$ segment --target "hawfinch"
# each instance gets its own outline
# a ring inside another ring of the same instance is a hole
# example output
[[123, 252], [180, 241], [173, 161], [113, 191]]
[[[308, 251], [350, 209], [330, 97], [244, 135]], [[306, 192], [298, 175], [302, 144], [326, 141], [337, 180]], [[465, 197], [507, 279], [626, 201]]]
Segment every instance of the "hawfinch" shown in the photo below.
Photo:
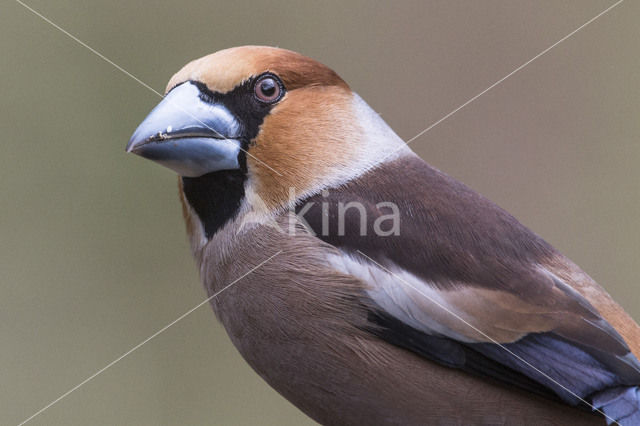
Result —
[[164, 98], [134, 132], [126, 150], [164, 165], [179, 174], [179, 191], [192, 250], [215, 313], [242, 356], [263, 379], [310, 417], [323, 424], [545, 425], [604, 424], [640, 425], [640, 327], [581, 269], [505, 211], [461, 183], [430, 166], [410, 150], [385, 122], [333, 70], [303, 55], [277, 48], [249, 46], [220, 51], [189, 63], [169, 80]]

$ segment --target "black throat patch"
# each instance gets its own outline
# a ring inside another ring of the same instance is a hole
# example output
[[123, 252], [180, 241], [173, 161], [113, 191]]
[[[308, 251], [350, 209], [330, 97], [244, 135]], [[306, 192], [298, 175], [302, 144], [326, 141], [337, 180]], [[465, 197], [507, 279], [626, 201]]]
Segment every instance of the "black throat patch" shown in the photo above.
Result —
[[203, 225], [206, 236], [209, 240], [225, 223], [236, 215], [244, 195], [244, 184], [246, 180], [246, 172], [241, 170], [224, 170], [210, 173], [196, 178], [182, 177], [184, 194], [188, 202], [195, 211]]
[[190, 81], [200, 89], [200, 98], [206, 102], [223, 104], [229, 111], [233, 113], [242, 126], [242, 150], [239, 154], [238, 161], [240, 165], [240, 170], [225, 170], [213, 172], [196, 178], [182, 177], [183, 189], [187, 201], [195, 211], [203, 225], [206, 236], [209, 240], [223, 225], [236, 216], [245, 194], [244, 186], [247, 178], [246, 152], [257, 135], [261, 125], [273, 106], [259, 102], [253, 94], [253, 87], [255, 78], [251, 78], [229, 92], [222, 94], [209, 90], [205, 84], [197, 81]]

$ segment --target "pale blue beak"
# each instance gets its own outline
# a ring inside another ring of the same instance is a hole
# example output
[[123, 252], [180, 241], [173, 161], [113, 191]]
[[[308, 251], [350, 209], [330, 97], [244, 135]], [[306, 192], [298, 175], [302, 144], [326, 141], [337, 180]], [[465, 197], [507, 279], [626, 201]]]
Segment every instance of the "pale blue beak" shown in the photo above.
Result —
[[196, 177], [216, 171], [239, 169], [238, 155], [241, 151], [241, 126], [231, 112], [222, 104], [209, 102], [202, 100], [199, 88], [191, 82], [186, 82], [170, 91], [137, 128], [129, 141], [126, 150], [156, 162], [175, 171], [181, 176]]

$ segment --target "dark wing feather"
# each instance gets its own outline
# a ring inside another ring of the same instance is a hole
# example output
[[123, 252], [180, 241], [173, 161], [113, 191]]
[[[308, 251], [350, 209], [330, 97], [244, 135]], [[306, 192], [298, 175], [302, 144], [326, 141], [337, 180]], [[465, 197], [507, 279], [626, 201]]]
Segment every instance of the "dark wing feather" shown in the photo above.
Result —
[[404, 348], [446, 366], [463, 370], [472, 374], [498, 380], [552, 399], [558, 399], [557, 395], [548, 388], [533, 380], [521, 373], [484, 355], [471, 347], [449, 338], [429, 335], [413, 328], [393, 317], [381, 311], [371, 311], [369, 317], [370, 322], [375, 325], [368, 327], [368, 331], [393, 344]]
[[[640, 385], [640, 363], [630, 352], [624, 340], [587, 300], [568, 284], [545, 269], [545, 265], [560, 257], [553, 247], [522, 225], [508, 213], [462, 184], [430, 167], [417, 157], [405, 157], [386, 164], [343, 186], [301, 202], [298, 210], [305, 212], [304, 219], [318, 237], [340, 249], [346, 256], [372, 268], [371, 260], [385, 269], [404, 271], [420, 279], [425, 287], [449, 299], [450, 305], [480, 329], [492, 329], [497, 333], [499, 345], [472, 333], [466, 334], [458, 329], [448, 335], [437, 334], [402, 323], [402, 319], [374, 304], [372, 318], [384, 318], [372, 327], [381, 338], [446, 365], [485, 375], [540, 393], [551, 391], [567, 402], [575, 404], [579, 401], [572, 392], [583, 398], [595, 392], [615, 386]], [[399, 235], [379, 236], [374, 229], [375, 219], [394, 213], [388, 202], [394, 203], [399, 209]], [[360, 231], [362, 211], [350, 208], [340, 219], [338, 205], [356, 201], [366, 208], [366, 233]], [[424, 308], [414, 295], [408, 295], [409, 311]], [[452, 328], [453, 320], [430, 309], [425, 315], [441, 316], [438, 320]], [[328, 220], [323, 220], [323, 210], [328, 211]], [[468, 296], [456, 298], [456, 294], [463, 292]], [[343, 231], [338, 227], [341, 220], [345, 225]], [[488, 319], [483, 322], [483, 311]], [[455, 339], [462, 334], [463, 341]]]

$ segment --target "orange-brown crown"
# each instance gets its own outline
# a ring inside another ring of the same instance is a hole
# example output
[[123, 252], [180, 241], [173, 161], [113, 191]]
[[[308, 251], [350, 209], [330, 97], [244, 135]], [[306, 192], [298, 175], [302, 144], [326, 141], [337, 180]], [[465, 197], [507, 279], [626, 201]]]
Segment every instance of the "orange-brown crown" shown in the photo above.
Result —
[[285, 49], [262, 46], [242, 46], [219, 51], [190, 62], [171, 78], [167, 86], [167, 91], [177, 85], [188, 80], [199, 81], [207, 85], [209, 89], [215, 92], [224, 93], [228, 92], [251, 77], [269, 71], [279, 76], [289, 91], [306, 86], [339, 86], [348, 89], [348, 85], [332, 70], [319, 62], [295, 52]]

